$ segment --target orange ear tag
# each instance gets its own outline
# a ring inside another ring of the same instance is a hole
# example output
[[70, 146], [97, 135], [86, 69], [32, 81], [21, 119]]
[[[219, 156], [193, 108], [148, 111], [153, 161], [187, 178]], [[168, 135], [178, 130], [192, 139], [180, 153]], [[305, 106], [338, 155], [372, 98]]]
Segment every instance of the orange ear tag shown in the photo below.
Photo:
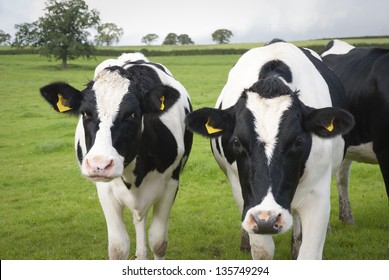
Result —
[[215, 128], [210, 125], [209, 124], [209, 119], [205, 125], [206, 129], [208, 133], [208, 134], [212, 134], [217, 133], [223, 131], [223, 130], [219, 128]]
[[165, 97], [166, 96], [162, 96], [160, 99], [161, 103], [160, 109], [162, 112], [165, 108], [165, 103], [164, 105]]
[[73, 109], [65, 105], [67, 102], [67, 100], [60, 94], [58, 94], [58, 101], [56, 105], [57, 105], [59, 112], [65, 112], [70, 110]]

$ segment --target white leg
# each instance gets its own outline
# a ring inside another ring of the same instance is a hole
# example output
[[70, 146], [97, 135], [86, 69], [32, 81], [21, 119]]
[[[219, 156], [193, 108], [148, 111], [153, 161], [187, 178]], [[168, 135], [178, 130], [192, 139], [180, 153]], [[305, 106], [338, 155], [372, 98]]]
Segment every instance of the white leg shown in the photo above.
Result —
[[322, 255], [326, 236], [330, 213], [330, 195], [329, 186], [323, 185], [321, 192], [311, 193], [309, 197], [306, 197], [306, 202], [303, 208], [299, 212], [301, 220], [302, 234], [302, 241], [298, 256], [298, 259], [322, 259]]
[[336, 179], [338, 192], [339, 204], [339, 219], [343, 221], [344, 223], [349, 224], [355, 224], [353, 217], [348, 195], [349, 181], [350, 172], [351, 168], [352, 161], [348, 159], [344, 159], [336, 173]]
[[168, 221], [172, 205], [177, 191], [178, 185], [178, 181], [171, 179], [168, 184], [165, 192], [163, 196], [158, 203], [155, 204], [153, 208], [153, 215], [152, 220], [149, 231], [149, 244], [152, 251], [155, 259], [164, 259], [167, 247], [168, 237]]
[[273, 259], [274, 255], [274, 242], [271, 235], [253, 234], [249, 234], [250, 239], [251, 251], [252, 258], [256, 260], [268, 260]]
[[130, 240], [126, 229], [124, 224], [123, 217], [123, 207], [117, 200], [112, 192], [111, 186], [107, 183], [96, 183], [98, 195], [106, 220], [108, 233], [108, 247], [109, 259], [128, 259], [129, 252], [130, 246]]
[[146, 214], [142, 220], [138, 221], [138, 220], [134, 214], [133, 217], [133, 221], [135, 229], [136, 235], [136, 259], [139, 260], [147, 260], [148, 258], [148, 253], [146, 239], [146, 232], [147, 216], [147, 212]]

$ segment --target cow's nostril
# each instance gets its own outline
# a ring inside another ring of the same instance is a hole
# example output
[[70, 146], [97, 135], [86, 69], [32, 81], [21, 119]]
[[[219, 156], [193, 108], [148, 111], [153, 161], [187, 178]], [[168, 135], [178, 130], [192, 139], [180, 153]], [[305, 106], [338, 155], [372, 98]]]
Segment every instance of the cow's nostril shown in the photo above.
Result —
[[110, 168], [114, 166], [114, 160], [110, 160], [109, 164], [107, 165], [105, 169], [106, 169]]

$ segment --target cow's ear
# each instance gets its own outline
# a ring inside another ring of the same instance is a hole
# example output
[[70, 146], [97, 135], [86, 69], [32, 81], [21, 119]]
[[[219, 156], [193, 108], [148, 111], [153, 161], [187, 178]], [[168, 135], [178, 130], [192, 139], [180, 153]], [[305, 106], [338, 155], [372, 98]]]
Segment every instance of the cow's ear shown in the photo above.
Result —
[[232, 128], [233, 130], [234, 122], [233, 116], [229, 110], [223, 110], [211, 108], [204, 108], [191, 112], [193, 113], [188, 114], [185, 120], [186, 125], [190, 130], [194, 132], [202, 135], [209, 138], [215, 138], [221, 135], [227, 131], [231, 131]]
[[339, 135], [343, 135], [348, 133], [354, 126], [355, 122], [353, 116], [348, 112], [342, 109], [333, 107], [326, 107], [328, 108], [316, 109], [311, 108], [305, 117], [304, 124], [305, 130], [313, 133], [323, 138], [330, 138]]
[[144, 113], [156, 113], [160, 114], [165, 112], [171, 108], [180, 97], [180, 93], [174, 88], [170, 86], [160, 84], [154, 87], [143, 96], [143, 109]]
[[54, 110], [61, 113], [69, 113], [78, 114], [78, 110], [81, 104], [82, 96], [80, 91], [65, 83], [59, 82], [55, 82], [57, 83], [52, 83], [47, 85], [40, 88], [40, 92], [46, 101], [51, 104]]

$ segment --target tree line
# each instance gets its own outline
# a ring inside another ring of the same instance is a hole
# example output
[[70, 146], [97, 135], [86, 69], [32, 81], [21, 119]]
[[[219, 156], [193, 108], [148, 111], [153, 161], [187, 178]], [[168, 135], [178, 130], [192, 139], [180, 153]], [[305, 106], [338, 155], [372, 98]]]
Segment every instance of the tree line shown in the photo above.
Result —
[[[0, 45], [10, 45], [18, 48], [29, 47], [36, 48], [40, 55], [60, 60], [62, 68], [67, 68], [67, 61], [82, 57], [89, 58], [96, 51], [95, 46], [111, 45], [119, 40], [124, 35], [124, 30], [113, 23], [101, 23], [99, 11], [89, 8], [84, 0], [48, 0], [44, 9], [45, 14], [37, 20], [31, 23], [23, 23], [14, 25], [16, 29], [15, 38], [11, 41], [10, 35], [0, 29]], [[189, 45], [194, 43], [188, 34], [181, 34], [169, 33], [163, 41], [162, 45]], [[233, 35], [231, 31], [226, 29], [218, 29], [211, 35], [214, 42], [222, 44], [229, 43], [230, 39]], [[141, 42], [148, 45], [153, 43], [160, 37], [155, 34], [147, 34], [142, 38]], [[89, 39], [91, 35], [89, 31], [95, 29], [97, 33], [94, 38], [94, 42]]]
[[[194, 43], [188, 34], [182, 34], [178, 35], [175, 33], [169, 33], [165, 38], [162, 44], [163, 45], [193, 45]], [[219, 29], [212, 33], [212, 40], [216, 43], [221, 44], [225, 44], [229, 43], [231, 38], [233, 34], [230, 30], [224, 29]], [[145, 44], [150, 45], [152, 44], [159, 39], [158, 35], [154, 33], [153, 33], [145, 35], [142, 39], [141, 42]]]

